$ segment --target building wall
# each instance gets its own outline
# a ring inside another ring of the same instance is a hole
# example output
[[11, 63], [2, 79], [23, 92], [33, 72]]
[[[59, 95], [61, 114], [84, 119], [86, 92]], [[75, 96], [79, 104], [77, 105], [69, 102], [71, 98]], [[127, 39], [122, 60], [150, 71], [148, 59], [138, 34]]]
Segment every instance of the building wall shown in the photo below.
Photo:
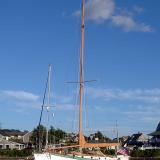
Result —
[[3, 139], [3, 140], [0, 141], [0, 149], [16, 149], [20, 150], [25, 148], [25, 145], [23, 144], [13, 142], [9, 141]]

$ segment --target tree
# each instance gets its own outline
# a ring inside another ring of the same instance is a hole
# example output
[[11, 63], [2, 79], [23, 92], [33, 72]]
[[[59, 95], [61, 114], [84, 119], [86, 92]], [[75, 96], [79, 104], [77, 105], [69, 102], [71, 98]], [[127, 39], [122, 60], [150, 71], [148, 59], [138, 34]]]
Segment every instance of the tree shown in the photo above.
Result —
[[104, 140], [104, 138], [103, 134], [99, 131], [98, 130], [96, 134], [95, 132], [95, 137], [99, 139], [100, 141], [103, 140]]
[[66, 134], [63, 130], [59, 129], [55, 130], [55, 135], [59, 140], [64, 138]]
[[39, 125], [41, 126], [37, 126], [36, 129], [35, 127], [32, 133], [31, 140], [32, 144], [35, 145], [35, 146], [37, 150], [40, 144], [40, 148], [43, 148], [45, 146], [46, 140], [46, 129], [43, 125]]
[[[42, 125], [39, 126], [33, 130], [32, 134], [31, 139], [32, 144], [34, 144], [37, 150], [40, 146], [40, 148], [44, 148], [46, 143], [46, 128]], [[48, 132], [48, 140], [49, 144], [56, 144], [60, 143], [60, 139], [61, 140], [65, 137], [66, 133], [66, 132], [60, 129], [56, 129], [52, 126], [51, 126]]]
[[53, 126], [51, 126], [48, 134], [48, 139], [50, 140], [48, 140], [50, 144], [55, 144], [59, 143], [59, 139], [56, 134], [57, 131], [56, 130]]

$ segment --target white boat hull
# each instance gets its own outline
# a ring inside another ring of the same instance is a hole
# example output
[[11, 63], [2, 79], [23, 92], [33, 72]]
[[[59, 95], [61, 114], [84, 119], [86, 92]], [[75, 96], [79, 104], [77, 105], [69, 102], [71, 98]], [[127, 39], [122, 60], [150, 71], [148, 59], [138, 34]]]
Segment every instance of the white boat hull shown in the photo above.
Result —
[[77, 157], [73, 157], [73, 158], [68, 156], [68, 157], [56, 155], [48, 153], [42, 153], [40, 154], [34, 154], [34, 156], [35, 160], [71, 160], [81, 158], [81, 160], [84, 158], [84, 159], [88, 159], [101, 160], [129, 160], [129, 156], [119, 156], [114, 158], [113, 156], [113, 158], [109, 157], [105, 157], [89, 156], [83, 156], [83, 158], [79, 156], [76, 158]]

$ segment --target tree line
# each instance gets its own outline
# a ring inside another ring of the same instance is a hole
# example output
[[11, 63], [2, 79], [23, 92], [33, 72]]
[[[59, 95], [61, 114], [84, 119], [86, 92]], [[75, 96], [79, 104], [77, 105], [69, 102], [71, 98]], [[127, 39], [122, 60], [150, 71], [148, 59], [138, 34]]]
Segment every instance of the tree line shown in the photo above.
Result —
[[[71, 145], [79, 142], [78, 141], [74, 140], [79, 137], [78, 134], [70, 133], [70, 134], [63, 130], [58, 128], [57, 129], [52, 126], [51, 125], [48, 131], [48, 144], [58, 144], [63, 142], [63, 139], [66, 145]], [[32, 131], [31, 141], [34, 146], [38, 147], [40, 144], [42, 149], [43, 147], [44, 149], [46, 142], [46, 135], [47, 131], [45, 126], [41, 125], [37, 127]], [[85, 136], [86, 141], [90, 142], [93, 141], [95, 142], [97, 138], [97, 142], [103, 143], [107, 142], [111, 142], [111, 139], [104, 135], [102, 132], [98, 131], [95, 133], [91, 135], [93, 136]]]

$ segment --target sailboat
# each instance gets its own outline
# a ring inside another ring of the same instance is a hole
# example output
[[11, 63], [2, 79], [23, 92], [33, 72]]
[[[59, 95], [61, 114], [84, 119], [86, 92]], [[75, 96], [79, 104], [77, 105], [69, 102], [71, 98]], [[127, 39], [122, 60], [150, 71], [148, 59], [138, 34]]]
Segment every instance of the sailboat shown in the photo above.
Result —
[[[44, 153], [36, 153], [34, 154], [35, 160], [70, 160], [78, 158], [85, 159], [91, 159], [112, 160], [125, 159], [127, 160], [128, 158], [108, 157], [104, 156], [90, 155], [84, 155], [82, 151], [85, 148], [94, 148], [113, 147], [118, 148], [119, 144], [120, 143], [87, 143], [85, 140], [83, 132], [82, 121], [82, 113], [83, 95], [83, 91], [84, 83], [89, 82], [84, 80], [84, 57], [84, 44], [85, 18], [85, 0], [82, 0], [82, 5], [81, 24], [81, 40], [80, 59], [80, 78], [78, 84], [79, 82], [79, 144], [74, 146], [69, 146], [61, 147], [58, 149], [75, 148], [79, 148], [79, 154], [77, 155], [64, 155], [59, 155], [55, 154], [51, 151], [55, 150], [52, 148], [47, 148], [47, 144], [48, 140], [46, 138], [46, 146], [44, 151], [42, 152]], [[50, 101], [49, 99], [48, 101], [48, 110], [50, 107]], [[50, 65], [49, 70], [49, 74], [50, 76], [51, 67]], [[49, 98], [50, 97], [50, 93], [48, 93], [48, 100]], [[49, 88], [48, 91], [49, 92], [50, 92]], [[49, 76], [48, 76], [49, 78], [51, 77]], [[50, 83], [50, 80], [49, 81]]]

